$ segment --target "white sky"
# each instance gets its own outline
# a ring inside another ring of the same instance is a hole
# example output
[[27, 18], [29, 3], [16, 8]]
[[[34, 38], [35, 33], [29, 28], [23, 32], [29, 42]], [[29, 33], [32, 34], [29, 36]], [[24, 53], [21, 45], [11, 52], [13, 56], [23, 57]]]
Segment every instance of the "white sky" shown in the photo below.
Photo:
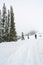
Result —
[[10, 5], [12, 5], [14, 9], [15, 17], [16, 29], [18, 33], [21, 33], [23, 31], [25, 33], [29, 32], [29, 30], [36, 30], [42, 32], [43, 32], [43, 0], [0, 0], [0, 10], [2, 7], [4, 1], [6, 4], [7, 9], [9, 9]]

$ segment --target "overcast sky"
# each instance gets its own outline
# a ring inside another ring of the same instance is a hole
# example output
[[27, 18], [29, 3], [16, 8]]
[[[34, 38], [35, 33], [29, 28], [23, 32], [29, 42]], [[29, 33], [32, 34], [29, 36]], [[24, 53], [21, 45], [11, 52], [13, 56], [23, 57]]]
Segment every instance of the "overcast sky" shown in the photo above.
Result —
[[4, 2], [6, 3], [6, 6], [8, 10], [11, 4], [12, 5], [14, 10], [15, 16], [16, 29], [18, 33], [21, 33], [23, 31], [25, 33], [29, 32], [31, 30], [36, 30], [42, 32], [43, 32], [43, 0], [0, 0], [0, 9], [1, 9]]

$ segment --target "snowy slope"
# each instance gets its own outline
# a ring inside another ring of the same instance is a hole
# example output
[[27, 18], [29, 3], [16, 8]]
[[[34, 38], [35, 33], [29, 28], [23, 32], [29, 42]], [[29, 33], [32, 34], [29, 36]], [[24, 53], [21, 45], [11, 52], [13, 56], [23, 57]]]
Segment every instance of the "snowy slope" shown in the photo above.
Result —
[[19, 40], [18, 42], [10, 42], [6, 43], [5, 41], [5, 43], [1, 43], [0, 46], [0, 65], [43, 65], [43, 38], [40, 38], [36, 39], [32, 38], [28, 40], [22, 40], [24, 41]]

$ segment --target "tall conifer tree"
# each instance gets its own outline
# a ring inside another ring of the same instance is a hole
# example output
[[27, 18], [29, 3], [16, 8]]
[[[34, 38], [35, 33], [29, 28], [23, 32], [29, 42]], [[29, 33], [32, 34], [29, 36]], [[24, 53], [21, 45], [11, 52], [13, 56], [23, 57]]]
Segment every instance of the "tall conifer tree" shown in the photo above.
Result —
[[14, 16], [13, 9], [11, 5], [10, 10], [10, 41], [16, 41], [17, 39], [16, 31], [15, 27]]
[[1, 9], [0, 11], [0, 43], [2, 40], [2, 26], [1, 15]]
[[5, 39], [5, 34], [6, 30], [5, 32], [6, 24], [6, 7], [4, 2], [3, 7], [2, 16], [2, 20], [3, 32], [3, 42]]

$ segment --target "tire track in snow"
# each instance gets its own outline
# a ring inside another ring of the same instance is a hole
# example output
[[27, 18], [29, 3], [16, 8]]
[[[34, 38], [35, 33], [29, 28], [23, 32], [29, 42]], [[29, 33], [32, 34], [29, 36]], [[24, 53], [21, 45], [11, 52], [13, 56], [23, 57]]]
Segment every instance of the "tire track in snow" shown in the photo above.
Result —
[[31, 41], [34, 43], [31, 43], [31, 47], [30, 50], [28, 50], [27, 62], [27, 65], [40, 65], [40, 61], [38, 52], [37, 49], [38, 51], [36, 44], [37, 46], [37, 40], [33, 41], [35, 40]]
[[[38, 40], [36, 46], [38, 55], [40, 62], [39, 61], [40, 64], [38, 65], [43, 65], [43, 39], [39, 39], [41, 40]], [[41, 44], [41, 45], [40, 46], [40, 44]]]
[[33, 56], [34, 53], [33, 48], [34, 42], [35, 41], [31, 40], [31, 45], [30, 50], [28, 47], [28, 53], [26, 62], [28, 63], [25, 65], [35, 65], [34, 60], [34, 54]]
[[34, 53], [34, 59], [35, 65], [40, 65], [40, 61], [38, 51], [36, 44], [37, 46], [37, 41], [34, 45], [34, 49], [33, 47]]

